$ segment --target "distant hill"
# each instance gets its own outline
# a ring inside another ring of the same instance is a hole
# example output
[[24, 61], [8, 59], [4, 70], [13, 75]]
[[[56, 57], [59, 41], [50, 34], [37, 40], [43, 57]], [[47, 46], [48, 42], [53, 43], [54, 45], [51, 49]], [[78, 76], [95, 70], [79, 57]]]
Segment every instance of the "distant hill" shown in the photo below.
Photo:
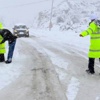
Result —
[[[89, 18], [92, 12], [93, 13], [97, 14], [97, 16], [100, 16], [100, 8], [99, 10], [100, 5], [100, 1], [98, 0], [87, 0], [89, 1], [83, 0], [62, 0], [59, 4], [54, 7], [53, 6], [52, 19], [52, 23], [55, 28], [55, 26], [57, 27], [61, 30], [75, 29], [76, 28], [80, 27], [80, 25], [82, 25], [87, 24], [90, 20]], [[38, 16], [35, 18], [33, 26], [39, 28], [49, 28], [50, 18], [51, 14], [50, 10], [46, 10], [39, 12]]]

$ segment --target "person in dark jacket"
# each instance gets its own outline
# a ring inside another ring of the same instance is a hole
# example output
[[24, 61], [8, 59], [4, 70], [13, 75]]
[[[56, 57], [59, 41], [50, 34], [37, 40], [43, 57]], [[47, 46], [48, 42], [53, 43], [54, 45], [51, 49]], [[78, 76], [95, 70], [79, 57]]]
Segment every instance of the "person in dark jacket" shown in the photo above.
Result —
[[3, 39], [0, 43], [1, 44], [5, 42], [6, 41], [8, 41], [9, 47], [7, 59], [5, 62], [6, 64], [7, 62], [7, 64], [12, 62], [12, 59], [15, 46], [16, 42], [16, 40], [17, 36], [15, 36], [7, 29], [0, 29], [0, 34], [3, 38]]

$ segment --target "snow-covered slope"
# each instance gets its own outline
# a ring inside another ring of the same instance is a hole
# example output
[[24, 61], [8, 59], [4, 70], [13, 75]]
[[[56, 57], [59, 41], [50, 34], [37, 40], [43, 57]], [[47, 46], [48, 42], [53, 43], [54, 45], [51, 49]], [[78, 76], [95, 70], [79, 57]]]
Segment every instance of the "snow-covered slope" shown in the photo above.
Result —
[[[89, 18], [91, 14], [92, 13], [98, 14], [96, 15], [98, 16], [100, 15], [100, 11], [99, 7], [100, 5], [100, 1], [98, 0], [87, 0], [89, 1], [83, 0], [76, 0], [78, 1], [72, 0], [62, 0], [59, 4], [55, 6], [55, 1], [54, 3], [52, 15], [52, 22], [53, 26], [56, 26], [62, 30], [74, 29], [80, 27], [80, 26], [85, 24], [86, 26], [86, 22], [87, 24], [90, 20]], [[51, 12], [50, 10], [44, 10], [46, 11], [42, 11], [38, 14], [38, 18], [37, 16], [36, 21], [34, 21], [34, 27], [42, 28], [46, 27], [44, 28], [48, 28], [49, 27]]]
[[100, 13], [99, 14], [100, 10], [99, 8], [100, 6], [100, 1], [98, 0], [64, 0], [27, 0], [16, 0], [2, 0], [0, 3], [0, 22], [1, 20], [4, 24], [6, 28], [7, 25], [7, 27], [11, 26], [12, 28], [14, 24], [19, 23], [25, 23], [29, 26], [37, 28], [48, 28], [49, 26], [51, 15], [51, 9], [52, 1], [54, 1], [53, 5], [53, 9], [52, 18], [53, 28], [57, 27], [56, 26], [62, 30], [73, 29], [78, 28], [82, 23], [82, 25], [88, 23], [89, 21], [89, 17], [91, 13], [96, 13], [99, 17]]

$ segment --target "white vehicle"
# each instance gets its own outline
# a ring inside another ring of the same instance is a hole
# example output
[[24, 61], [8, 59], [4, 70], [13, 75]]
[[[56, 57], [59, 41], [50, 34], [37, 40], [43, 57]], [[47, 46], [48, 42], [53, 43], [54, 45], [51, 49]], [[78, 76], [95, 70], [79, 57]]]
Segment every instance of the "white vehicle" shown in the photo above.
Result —
[[16, 24], [15, 26], [14, 24], [13, 32], [16, 36], [21, 37], [25, 36], [23, 37], [29, 37], [29, 28], [24, 24]]

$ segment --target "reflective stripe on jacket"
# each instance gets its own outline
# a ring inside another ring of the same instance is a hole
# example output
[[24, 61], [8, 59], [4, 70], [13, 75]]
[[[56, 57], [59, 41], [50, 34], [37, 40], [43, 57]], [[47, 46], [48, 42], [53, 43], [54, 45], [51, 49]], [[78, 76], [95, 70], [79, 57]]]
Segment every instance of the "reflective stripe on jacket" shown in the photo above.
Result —
[[0, 21], [0, 29], [3, 29], [3, 25]]
[[100, 58], [100, 28], [94, 23], [96, 22], [92, 22], [87, 30], [83, 31], [81, 34], [83, 37], [89, 35], [90, 35], [90, 46], [89, 50], [88, 55], [90, 58]]
[[[5, 43], [1, 43], [3, 44], [0, 44], [0, 54], [2, 54], [6, 53]], [[0, 34], [0, 43], [3, 39], [1, 35]]]

